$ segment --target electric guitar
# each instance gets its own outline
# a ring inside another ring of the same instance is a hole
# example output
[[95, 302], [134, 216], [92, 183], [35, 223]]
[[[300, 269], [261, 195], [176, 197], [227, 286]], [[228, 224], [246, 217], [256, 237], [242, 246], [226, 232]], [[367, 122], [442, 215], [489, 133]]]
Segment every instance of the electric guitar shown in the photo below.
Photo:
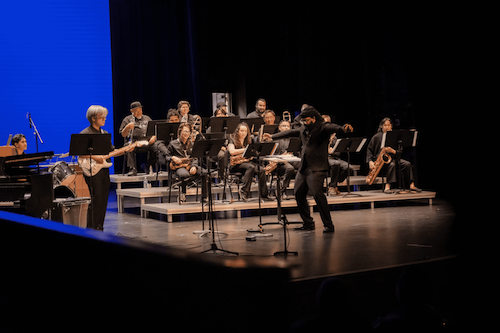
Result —
[[121, 155], [130, 150], [130, 151], [138, 147], [144, 146], [150, 143], [147, 141], [137, 141], [129, 145], [128, 145], [119, 149], [116, 149], [107, 155], [101, 155], [103, 159], [103, 163], [99, 163], [92, 159], [88, 158], [84, 158], [78, 157], [78, 163], [82, 169], [85, 176], [91, 176], [95, 175], [103, 168], [110, 168], [113, 164], [106, 161], [108, 158], [117, 156]]

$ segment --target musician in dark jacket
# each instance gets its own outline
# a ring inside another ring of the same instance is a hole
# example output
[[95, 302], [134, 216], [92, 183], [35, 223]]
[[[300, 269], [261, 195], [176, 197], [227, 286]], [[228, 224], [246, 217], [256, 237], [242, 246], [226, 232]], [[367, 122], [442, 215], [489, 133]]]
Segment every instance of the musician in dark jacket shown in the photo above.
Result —
[[272, 135], [264, 134], [264, 139], [278, 139], [297, 136], [301, 138], [302, 144], [301, 160], [295, 180], [294, 192], [301, 217], [304, 223], [298, 230], [314, 230], [315, 226], [313, 218], [311, 217], [309, 205], [307, 201], [307, 192], [311, 192], [317, 204], [324, 227], [323, 232], [334, 232], [334, 228], [331, 217], [326, 196], [323, 192], [323, 183], [329, 169], [328, 156], [328, 146], [330, 135], [340, 131], [352, 131], [352, 126], [348, 124], [342, 126], [332, 123], [325, 123], [320, 113], [313, 106], [308, 106], [300, 114], [302, 123], [299, 129], [293, 129]]
[[[192, 125], [186, 122], [180, 124], [178, 131], [178, 139], [172, 140], [165, 149], [164, 144], [158, 145], [158, 148], [165, 157], [167, 165], [171, 162], [175, 172], [182, 181], [181, 186], [182, 193], [178, 199], [179, 203], [186, 201], [186, 184], [185, 180], [189, 178], [194, 179], [201, 175], [201, 169], [198, 165], [198, 161], [195, 159], [191, 159], [193, 144], [191, 139], [192, 129]], [[189, 163], [184, 163], [189, 160]]]

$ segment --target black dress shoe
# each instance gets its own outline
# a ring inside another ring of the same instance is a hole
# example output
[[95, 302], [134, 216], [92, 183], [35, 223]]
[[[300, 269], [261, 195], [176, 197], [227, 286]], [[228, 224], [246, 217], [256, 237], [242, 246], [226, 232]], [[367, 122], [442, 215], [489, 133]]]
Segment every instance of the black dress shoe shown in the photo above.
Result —
[[332, 226], [328, 226], [324, 227], [323, 232], [324, 233], [331, 233], [335, 232], [335, 229], [333, 225]]
[[131, 168], [127, 175], [128, 176], [137, 176], [137, 170], [135, 168]]
[[299, 227], [295, 227], [294, 230], [305, 231], [310, 231], [315, 230], [315, 225], [313, 224], [303, 224], [303, 225]]

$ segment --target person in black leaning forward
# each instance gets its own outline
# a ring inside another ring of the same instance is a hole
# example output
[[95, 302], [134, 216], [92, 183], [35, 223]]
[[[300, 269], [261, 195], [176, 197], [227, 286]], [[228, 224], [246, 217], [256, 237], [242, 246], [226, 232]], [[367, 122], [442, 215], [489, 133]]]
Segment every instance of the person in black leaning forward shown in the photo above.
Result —
[[342, 126], [332, 123], [325, 123], [320, 113], [313, 106], [308, 106], [300, 114], [302, 123], [300, 128], [289, 130], [272, 135], [265, 133], [263, 138], [267, 140], [271, 139], [275, 140], [287, 137], [300, 136], [302, 143], [301, 160], [295, 180], [294, 193], [303, 223], [303, 225], [296, 230], [314, 230], [315, 226], [313, 218], [311, 217], [309, 205], [307, 201], [307, 194], [310, 190], [315, 200], [324, 226], [323, 232], [334, 232], [334, 227], [330, 213], [326, 196], [323, 192], [323, 183], [329, 169], [328, 156], [328, 146], [330, 135], [338, 131], [351, 132], [353, 127], [349, 124]]

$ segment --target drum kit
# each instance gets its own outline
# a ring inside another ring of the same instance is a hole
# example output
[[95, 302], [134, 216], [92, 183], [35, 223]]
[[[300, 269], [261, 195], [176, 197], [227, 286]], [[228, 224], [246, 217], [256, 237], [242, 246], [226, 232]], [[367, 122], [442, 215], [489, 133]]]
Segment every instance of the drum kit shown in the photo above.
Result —
[[54, 198], [77, 198], [76, 194], [74, 190], [69, 187], [74, 182], [76, 178], [76, 174], [74, 170], [70, 168], [68, 164], [64, 161], [58, 161], [52, 166], [50, 166], [48, 170], [53, 173], [53, 178]]

